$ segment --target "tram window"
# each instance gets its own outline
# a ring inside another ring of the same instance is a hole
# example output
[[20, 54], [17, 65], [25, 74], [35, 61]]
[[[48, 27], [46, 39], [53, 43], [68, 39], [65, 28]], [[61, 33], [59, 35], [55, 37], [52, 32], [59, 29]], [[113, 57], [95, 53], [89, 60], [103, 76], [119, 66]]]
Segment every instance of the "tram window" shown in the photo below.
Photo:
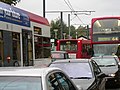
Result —
[[77, 41], [62, 41], [64, 42], [60, 42], [60, 50], [62, 50], [65, 51], [63, 50], [75, 51], [77, 50]]
[[85, 57], [89, 55], [90, 44], [89, 46], [89, 44], [86, 44], [82, 45], [82, 56]]

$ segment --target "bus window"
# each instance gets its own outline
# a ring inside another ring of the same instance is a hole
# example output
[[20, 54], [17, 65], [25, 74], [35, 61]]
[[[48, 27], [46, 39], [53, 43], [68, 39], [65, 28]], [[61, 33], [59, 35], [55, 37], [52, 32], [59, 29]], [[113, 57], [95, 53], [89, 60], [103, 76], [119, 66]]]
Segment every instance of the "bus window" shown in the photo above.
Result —
[[115, 54], [119, 57], [120, 51], [118, 48], [118, 44], [120, 43], [120, 27], [119, 23], [120, 21], [120, 17], [99, 17], [97, 18], [93, 18], [92, 20], [91, 29], [90, 34], [91, 32], [91, 39], [94, 50], [94, 56], [108, 55], [112, 55]]

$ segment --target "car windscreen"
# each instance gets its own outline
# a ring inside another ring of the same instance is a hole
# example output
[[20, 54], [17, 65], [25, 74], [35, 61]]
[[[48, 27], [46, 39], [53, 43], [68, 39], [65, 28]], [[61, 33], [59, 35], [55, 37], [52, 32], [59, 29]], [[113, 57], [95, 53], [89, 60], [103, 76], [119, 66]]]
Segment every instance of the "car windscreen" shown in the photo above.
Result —
[[52, 67], [56, 67], [60, 68], [65, 72], [66, 72], [69, 77], [75, 79], [87, 79], [92, 78], [92, 74], [91, 69], [89, 63], [75, 63], [77, 62], [73, 63], [74, 62], [70, 63], [54, 63], [49, 66]]
[[1, 76], [0, 79], [0, 90], [42, 90], [41, 82], [42, 84], [41, 79], [40, 77], [18, 77], [8, 76], [10, 77], [6, 76]]
[[92, 60], [96, 61], [97, 64], [102, 67], [103, 66], [113, 66], [117, 65], [117, 60], [116, 62], [115, 58], [95, 58]]

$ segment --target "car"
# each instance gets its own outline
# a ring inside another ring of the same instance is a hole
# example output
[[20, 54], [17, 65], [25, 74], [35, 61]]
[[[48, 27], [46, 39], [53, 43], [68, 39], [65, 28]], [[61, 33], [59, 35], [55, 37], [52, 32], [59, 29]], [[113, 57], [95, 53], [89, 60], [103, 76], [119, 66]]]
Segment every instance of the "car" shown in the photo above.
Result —
[[120, 85], [120, 62], [117, 56], [115, 55], [102, 55], [104, 56], [94, 57], [90, 58], [95, 61], [99, 66], [101, 68], [102, 72], [106, 74], [107, 77], [105, 78], [107, 78], [106, 87], [111, 87], [109, 86], [113, 87], [118, 86]]
[[53, 68], [47, 67], [45, 68], [11, 68], [1, 69], [0, 67], [0, 90], [81, 90], [83, 89], [78, 88], [62, 70], [58, 68]]
[[66, 73], [67, 73], [67, 74], [76, 85], [77, 86], [82, 85], [80, 86], [84, 89], [82, 90], [105, 90], [105, 87], [106, 79], [104, 78], [105, 76], [104, 72], [103, 74], [102, 72], [98, 65], [93, 60], [89, 59], [68, 59], [64, 60], [58, 60], [50, 63], [48, 67], [57, 67], [61, 69]]
[[69, 59], [69, 55], [68, 52], [64, 51], [51, 51], [51, 57], [52, 61], [64, 59]]

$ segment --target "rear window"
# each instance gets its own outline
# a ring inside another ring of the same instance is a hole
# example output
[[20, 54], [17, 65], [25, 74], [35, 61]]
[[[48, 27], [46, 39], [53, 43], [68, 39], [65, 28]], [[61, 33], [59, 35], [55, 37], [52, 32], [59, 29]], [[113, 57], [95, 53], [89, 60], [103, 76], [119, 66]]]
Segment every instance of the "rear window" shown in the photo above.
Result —
[[52, 58], [55, 59], [68, 59], [69, 57], [68, 53], [52, 53]]
[[77, 78], [79, 77], [79, 78], [83, 77], [92, 78], [92, 74], [91, 69], [89, 63], [75, 63], [71, 62], [73, 63], [53, 63], [49, 66], [52, 67], [56, 67], [60, 68], [70, 76], [68, 77]]
[[64, 58], [64, 54], [58, 53], [53, 53], [52, 56], [52, 58]]

